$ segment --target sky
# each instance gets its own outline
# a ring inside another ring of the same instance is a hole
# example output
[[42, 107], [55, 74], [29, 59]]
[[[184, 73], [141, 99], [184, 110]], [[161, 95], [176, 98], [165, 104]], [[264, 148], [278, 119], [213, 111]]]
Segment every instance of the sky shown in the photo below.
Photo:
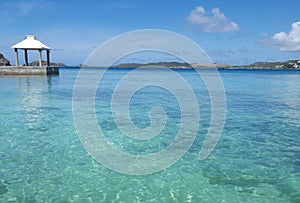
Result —
[[[260, 61], [284, 61], [294, 59], [300, 59], [300, 0], [247, 0], [243, 1], [231, 0], [153, 0], [149, 1], [135, 0], [92, 0], [88, 1], [76, 0], [71, 1], [57, 0], [0, 0], [0, 52], [14, 64], [14, 52], [11, 46], [24, 39], [29, 34], [34, 34], [38, 39], [51, 48], [51, 61], [62, 62], [71, 66], [83, 63], [92, 51], [102, 43], [118, 35], [128, 32], [143, 29], [161, 29], [178, 33], [192, 40], [205, 50], [213, 62], [234, 65], [241, 65], [254, 63]], [[153, 54], [142, 59], [132, 58], [133, 62], [152, 62], [158, 60]], [[30, 53], [30, 60], [36, 60], [34, 53]], [[20, 63], [22, 63], [23, 54], [19, 53]]]

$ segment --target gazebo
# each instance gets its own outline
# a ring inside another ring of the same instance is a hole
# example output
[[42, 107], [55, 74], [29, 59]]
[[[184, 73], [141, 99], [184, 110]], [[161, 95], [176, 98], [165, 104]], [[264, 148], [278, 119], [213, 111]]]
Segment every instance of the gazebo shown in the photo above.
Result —
[[27, 51], [30, 50], [38, 50], [39, 54], [39, 66], [42, 67], [42, 51], [45, 50], [46, 50], [47, 56], [47, 66], [50, 66], [50, 48], [38, 40], [36, 39], [34, 35], [27, 35], [27, 38], [20, 42], [12, 46], [12, 47], [15, 51], [15, 56], [16, 66], [19, 66], [18, 51], [18, 49], [20, 49], [24, 50], [25, 58], [25, 65], [28, 66], [28, 55]]

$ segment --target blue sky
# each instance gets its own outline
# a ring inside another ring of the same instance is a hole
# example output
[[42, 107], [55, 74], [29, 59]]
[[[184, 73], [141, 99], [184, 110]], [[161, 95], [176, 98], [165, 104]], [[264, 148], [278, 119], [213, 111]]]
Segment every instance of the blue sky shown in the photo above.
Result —
[[[266, 0], [239, 1], [235, 0], [190, 0], [186, 1], [164, 0], [153, 0], [149, 1], [135, 0], [84, 1], [78, 0], [69, 1], [59, 0], [13, 0], [7, 1], [1, 0], [0, 15], [0, 51], [14, 64], [14, 53], [10, 46], [24, 39], [27, 34], [33, 34], [52, 49], [51, 55], [52, 61], [61, 62], [71, 65], [76, 65], [84, 62], [87, 57], [97, 46], [115, 36], [127, 32], [140, 29], [162, 29], [172, 31], [183, 35], [194, 41], [205, 50], [214, 62], [235, 65], [249, 64], [259, 61], [283, 61], [291, 59], [300, 59], [300, 0], [278, 0], [274, 1]], [[149, 61], [154, 60], [149, 57]]]

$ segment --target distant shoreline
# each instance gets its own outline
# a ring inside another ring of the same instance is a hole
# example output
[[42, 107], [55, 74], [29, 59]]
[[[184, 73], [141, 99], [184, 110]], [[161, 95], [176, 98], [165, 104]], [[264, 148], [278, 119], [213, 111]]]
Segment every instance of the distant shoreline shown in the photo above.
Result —
[[[210, 69], [214, 68], [218, 69], [241, 70], [296, 70], [300, 71], [300, 60], [288, 60], [290, 61], [280, 62], [259, 62], [252, 64], [248, 65], [236, 66], [232, 66], [225, 64], [192, 64], [177, 62], [168, 62], [146, 63], [145, 64], [139, 63], [125, 63], [111, 66], [108, 68], [119, 69], [134, 68], [138, 68], [142, 67], [154, 69], [161, 67], [173, 69]], [[82, 67], [87, 68], [107, 68], [109, 67], [93, 66], [89, 66], [82, 64], [81, 64], [77, 66], [78, 68]]]
[[[192, 69], [201, 70], [214, 70], [212, 69], [221, 70], [242, 70], [246, 70], [252, 71], [250, 70], [265, 71], [300, 71], [300, 69], [281, 69], [263, 68], [232, 68], [228, 67], [224, 68], [224, 67], [213, 68], [209, 67], [197, 68], [177, 68], [169, 67], [169, 69], [176, 70], [194, 70]], [[76, 66], [62, 66], [58, 68], [66, 68], [66, 69], [70, 68], [78, 69], [82, 68], [91, 69], [121, 69], [119, 70], [126, 69], [136, 69], [140, 67], [125, 67], [121, 68], [115, 67], [90, 67], [82, 66], [84, 67]], [[151, 67], [153, 68], [146, 68], [144, 69], [152, 70], [159, 69], [159, 67], [157, 68]]]

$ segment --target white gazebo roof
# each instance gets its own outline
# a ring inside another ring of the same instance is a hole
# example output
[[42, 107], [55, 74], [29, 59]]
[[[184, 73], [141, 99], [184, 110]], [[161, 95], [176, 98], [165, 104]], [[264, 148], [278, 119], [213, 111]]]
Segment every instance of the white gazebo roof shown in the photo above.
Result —
[[36, 39], [34, 35], [27, 35], [27, 38], [20, 42], [12, 46], [12, 48], [19, 49], [38, 50], [50, 50], [50, 48], [38, 40]]

